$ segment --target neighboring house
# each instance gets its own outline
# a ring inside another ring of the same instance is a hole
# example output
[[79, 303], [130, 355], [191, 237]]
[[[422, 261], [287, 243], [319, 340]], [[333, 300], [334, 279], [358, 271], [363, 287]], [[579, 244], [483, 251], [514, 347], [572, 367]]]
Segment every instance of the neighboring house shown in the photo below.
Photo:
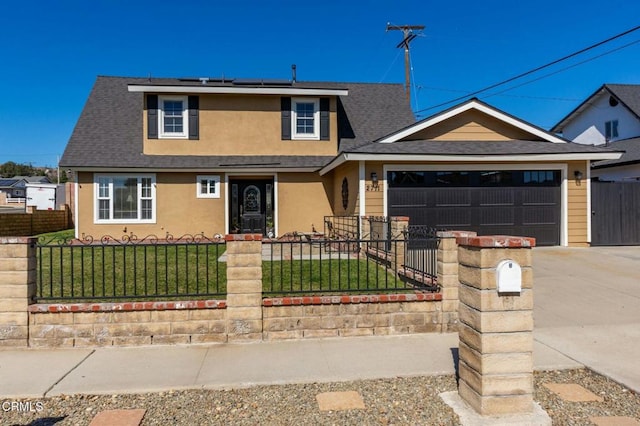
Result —
[[604, 84], [550, 130], [553, 132], [562, 133], [563, 137], [578, 143], [584, 144], [609, 146], [617, 151], [626, 151], [619, 159], [602, 161], [592, 163], [592, 177], [607, 181], [640, 180], [640, 85], [622, 84]]
[[24, 199], [26, 196], [26, 185], [32, 183], [50, 183], [48, 179], [44, 176], [15, 176], [11, 178], [0, 178], [0, 192], [6, 194], [7, 200], [12, 199]]
[[5, 193], [7, 198], [24, 198], [26, 193], [25, 186], [27, 182], [24, 178], [0, 178], [0, 192]]
[[13, 179], [20, 179], [26, 181], [26, 183], [35, 184], [40, 183], [49, 184], [51, 183], [47, 176], [14, 176]]
[[474, 99], [416, 123], [401, 85], [381, 84], [195, 79], [145, 79], [98, 77], [61, 160], [61, 167], [73, 170], [76, 181], [76, 233], [97, 236], [134, 232], [137, 236], [193, 233], [220, 234], [237, 232], [281, 235], [292, 231], [311, 232], [313, 228], [322, 229], [325, 215], [381, 216], [386, 215], [409, 215], [412, 223], [452, 229], [473, 229], [481, 233], [522, 234], [536, 237], [542, 245], [586, 245], [589, 241], [589, 201], [587, 186], [581, 180], [587, 177], [590, 160], [615, 160], [621, 154], [610, 149], [574, 144]]

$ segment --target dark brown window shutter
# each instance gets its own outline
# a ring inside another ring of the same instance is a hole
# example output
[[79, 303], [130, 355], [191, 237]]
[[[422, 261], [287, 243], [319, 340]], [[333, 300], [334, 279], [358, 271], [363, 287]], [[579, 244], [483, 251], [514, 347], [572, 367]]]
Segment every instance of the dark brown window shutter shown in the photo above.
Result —
[[291, 132], [291, 97], [281, 97], [281, 129], [281, 140], [291, 140], [292, 137]]
[[158, 139], [158, 95], [147, 95], [147, 116], [148, 138], [151, 139]]
[[329, 98], [321, 98], [319, 104], [320, 102], [320, 140], [330, 140], [330, 132], [329, 109], [329, 104], [330, 106]]
[[189, 127], [188, 133], [189, 139], [194, 140], [199, 140], [199, 96], [188, 96], [188, 107], [189, 119], [188, 123]]

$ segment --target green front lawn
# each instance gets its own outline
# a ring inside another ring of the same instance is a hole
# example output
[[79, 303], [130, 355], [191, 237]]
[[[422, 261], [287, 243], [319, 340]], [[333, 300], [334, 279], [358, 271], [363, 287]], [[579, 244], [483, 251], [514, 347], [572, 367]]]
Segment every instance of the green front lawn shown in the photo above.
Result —
[[202, 245], [198, 244], [188, 245], [164, 244], [142, 245], [88, 245], [76, 244], [56, 246], [54, 245], [37, 248], [38, 264], [38, 298], [68, 298], [76, 300], [103, 300], [134, 296], [142, 300], [148, 300], [152, 296], [176, 298], [191, 298], [205, 294], [222, 298], [226, 293], [226, 263], [216, 261], [225, 251], [225, 244]]
[[396, 289], [401, 286], [404, 290], [404, 285], [390, 269], [386, 269], [373, 261], [363, 257], [356, 259], [344, 259], [275, 261], [262, 263], [263, 279], [263, 292], [273, 296], [280, 296], [299, 293], [307, 295], [324, 294], [365, 293], [375, 291], [382, 292]]
[[[134, 296], [136, 300], [226, 298], [227, 282], [226, 276], [227, 264], [218, 260], [226, 250], [225, 244], [194, 244], [106, 245], [58, 244], [54, 241], [50, 245], [38, 247], [38, 299], [68, 299], [76, 301], [105, 301]], [[263, 283], [263, 292], [271, 296], [361, 293], [400, 291], [406, 290], [404, 284], [393, 272], [366, 258], [321, 259], [262, 261]]]
[[65, 241], [69, 241], [73, 239], [75, 234], [73, 229], [65, 230], [47, 233], [37, 235], [38, 242], [42, 244], [53, 244], [62, 243]]

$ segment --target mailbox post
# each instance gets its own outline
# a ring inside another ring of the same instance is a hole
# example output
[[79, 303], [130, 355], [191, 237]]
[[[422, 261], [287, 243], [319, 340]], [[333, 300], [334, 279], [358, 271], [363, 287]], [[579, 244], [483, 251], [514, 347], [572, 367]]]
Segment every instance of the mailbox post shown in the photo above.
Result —
[[459, 320], [459, 396], [480, 415], [530, 414], [533, 410], [533, 304], [531, 248], [535, 245], [535, 240], [531, 238], [496, 236], [458, 237], [459, 282]]

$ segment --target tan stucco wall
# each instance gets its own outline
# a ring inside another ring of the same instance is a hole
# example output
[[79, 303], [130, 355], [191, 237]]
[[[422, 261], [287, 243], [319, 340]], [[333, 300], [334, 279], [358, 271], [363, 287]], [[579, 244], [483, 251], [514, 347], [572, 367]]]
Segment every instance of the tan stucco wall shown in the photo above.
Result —
[[290, 232], [298, 231], [303, 232], [312, 232], [312, 225], [319, 232], [323, 232], [324, 216], [333, 215], [331, 203], [333, 194], [332, 180], [330, 176], [321, 177], [315, 173], [278, 173], [278, 203], [277, 207], [278, 227], [278, 234], [281, 235]]
[[224, 234], [224, 174], [211, 173], [207, 175], [220, 175], [220, 198], [210, 199], [196, 197], [196, 177], [199, 173], [156, 173], [156, 224], [94, 224], [94, 211], [95, 205], [94, 198], [93, 173], [79, 173], [78, 179], [79, 183], [78, 193], [79, 213], [79, 219], [78, 223], [80, 236], [84, 233], [95, 238], [104, 235], [110, 235], [114, 237], [120, 237], [124, 234], [132, 233], [140, 237], [153, 234], [163, 239], [167, 232], [176, 237], [186, 234], [202, 233], [207, 236], [212, 236], [218, 233]]
[[177, 139], [147, 139], [147, 115], [146, 106], [143, 115], [144, 153], [151, 155], [164, 155], [168, 154], [181, 155], [324, 155], [329, 156], [337, 154], [337, 126], [336, 101], [335, 97], [330, 99], [330, 140], [325, 141], [315, 140], [307, 141], [281, 140], [281, 96], [215, 95], [201, 95], [199, 108], [199, 140]]
[[478, 111], [470, 110], [414, 134], [406, 139], [417, 140], [426, 139], [456, 141], [494, 141], [523, 139], [526, 140], [539, 140], [539, 138], [533, 135], [483, 113]]
[[[333, 197], [334, 214], [338, 216], [359, 214], [359, 166], [358, 162], [348, 162], [336, 168], [331, 174], [333, 181]], [[348, 186], [348, 202], [346, 210], [343, 206], [342, 195], [342, 182], [345, 177], [347, 178]]]
[[[79, 232], [96, 237], [107, 235], [118, 237], [125, 233], [133, 233], [139, 236], [151, 234], [163, 237], [167, 232], [175, 236], [202, 232], [206, 235], [225, 234], [224, 174], [220, 174], [221, 182], [221, 197], [216, 199], [196, 199], [196, 173], [157, 173], [157, 224], [94, 224], [94, 193], [92, 173], [79, 173], [79, 218], [78, 222]], [[279, 235], [292, 231], [310, 232], [314, 226], [320, 232], [323, 228], [324, 215], [359, 215], [359, 167], [357, 162], [349, 162], [340, 166], [326, 176], [321, 177], [314, 173], [278, 173], [278, 196], [277, 211]], [[587, 169], [587, 161], [568, 162], [567, 187], [568, 244], [572, 246], [588, 246]], [[386, 215], [383, 204], [386, 178], [383, 173], [383, 162], [365, 162], [365, 215]], [[349, 203], [346, 210], [342, 207], [341, 187], [344, 176], [349, 181]], [[369, 177], [374, 170], [379, 178], [379, 189], [374, 189]], [[583, 173], [584, 179], [578, 184], [574, 177], [574, 171], [579, 169]], [[464, 169], [465, 163], [449, 163], [454, 169]]]
[[[98, 238], [104, 235], [119, 237], [132, 232], [139, 237], [153, 234], [163, 239], [167, 232], [175, 237], [185, 234], [202, 233], [207, 236], [218, 234], [225, 234], [225, 174], [219, 174], [221, 179], [220, 187], [221, 197], [216, 199], [204, 199], [196, 198], [196, 173], [156, 173], [157, 220], [155, 224], [94, 224], [94, 202], [93, 173], [79, 173], [79, 235], [85, 234]], [[279, 173], [278, 178], [278, 198], [276, 210], [279, 235], [292, 231], [311, 232], [313, 227], [322, 232], [324, 216], [333, 214], [331, 204], [333, 196], [332, 180], [330, 176], [321, 177], [311, 173]], [[212, 172], [207, 175], [218, 175]]]

